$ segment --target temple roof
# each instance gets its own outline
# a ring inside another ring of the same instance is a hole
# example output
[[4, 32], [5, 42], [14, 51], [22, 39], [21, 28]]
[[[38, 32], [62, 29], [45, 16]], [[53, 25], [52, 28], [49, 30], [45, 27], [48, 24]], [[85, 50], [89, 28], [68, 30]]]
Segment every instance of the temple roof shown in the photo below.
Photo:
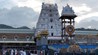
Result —
[[57, 8], [57, 4], [52, 4], [46, 3], [42, 3], [42, 9], [53, 9]]
[[72, 6], [71, 8], [67, 3], [67, 6], [63, 7], [62, 14], [60, 15], [67, 15], [70, 16], [68, 15], [74, 16], [75, 14], [73, 8], [72, 10]]

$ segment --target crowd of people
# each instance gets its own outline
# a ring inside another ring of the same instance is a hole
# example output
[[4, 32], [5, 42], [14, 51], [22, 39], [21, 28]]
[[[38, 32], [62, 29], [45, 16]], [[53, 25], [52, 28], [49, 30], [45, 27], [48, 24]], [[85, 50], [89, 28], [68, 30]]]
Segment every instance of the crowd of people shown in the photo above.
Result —
[[28, 50], [23, 50], [11, 49], [4, 49], [6, 50], [2, 50], [2, 55], [31, 55], [36, 54], [36, 51]]

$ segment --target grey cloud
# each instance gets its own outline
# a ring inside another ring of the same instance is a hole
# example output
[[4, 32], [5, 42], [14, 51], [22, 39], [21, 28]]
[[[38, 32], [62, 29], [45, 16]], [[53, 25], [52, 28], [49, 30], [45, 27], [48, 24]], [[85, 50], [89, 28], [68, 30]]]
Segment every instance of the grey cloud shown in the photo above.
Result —
[[[72, 6], [79, 6], [79, 8], [82, 4], [86, 4], [88, 7], [92, 8], [93, 11], [98, 11], [98, 5], [97, 7], [98, 3], [98, 0], [51, 0], [56, 2], [54, 3], [57, 3], [59, 6], [61, 10], [62, 6], [65, 6], [67, 3], [71, 5]], [[46, 0], [36, 0], [39, 1], [44, 2]]]
[[[68, 3], [73, 6], [81, 6], [81, 4], [85, 4], [89, 7], [92, 8], [93, 11], [98, 11], [98, 5], [97, 7], [98, 3], [98, 0], [50, 0], [53, 1], [59, 5], [57, 6], [61, 7], [58, 9], [62, 9], [62, 6], [64, 6]], [[16, 4], [18, 2], [27, 2], [29, 0], [17, 0], [13, 1], [15, 0], [0, 0], [0, 8], [9, 8], [15, 6], [17, 6], [17, 4]], [[49, 0], [35, 0], [37, 1], [44, 2]], [[15, 2], [16, 1], [16, 2], [15, 4]]]
[[76, 27], [78, 28], [85, 27], [83, 28], [88, 28], [89, 27], [98, 29], [98, 24], [97, 26], [98, 22], [98, 18], [97, 20], [98, 17], [92, 17], [82, 20], [78, 23], [76, 23]]
[[74, 0], [69, 0], [69, 3], [72, 3], [73, 5], [80, 6], [81, 4], [85, 4], [89, 7], [92, 8], [93, 11], [98, 11], [98, 5], [97, 7], [98, 3], [98, 0], [76, 0], [78, 1]]
[[0, 9], [6, 8], [10, 9], [11, 7], [16, 6], [16, 2], [13, 1], [15, 0], [0, 0]]
[[[0, 24], [7, 24], [7, 25], [15, 26], [15, 27], [19, 27], [19, 26], [27, 26], [30, 27], [30, 28], [33, 27], [35, 24], [33, 24], [33, 23], [36, 23], [37, 20], [38, 18], [38, 13], [33, 10], [32, 8], [28, 8], [28, 7], [13, 7], [12, 9], [9, 10], [9, 9], [0, 9]], [[32, 22], [34, 22], [32, 23]]]
[[[26, 26], [30, 27], [35, 26], [36, 21], [37, 23], [38, 16], [38, 12], [37, 14], [34, 10], [33, 12], [33, 9], [26, 7], [15, 7], [12, 6], [16, 6], [16, 5], [15, 1], [14, 3], [13, 0], [0, 0], [0, 8], [4, 8], [6, 9], [0, 9], [0, 23], [5, 24], [12, 25], [13, 26], [17, 26], [15, 27], [20, 26]], [[62, 6], [65, 6], [68, 2], [70, 5], [71, 6], [81, 6], [81, 4], [85, 4], [89, 7], [93, 9], [92, 10], [91, 12], [98, 12], [98, 5], [97, 7], [98, 3], [98, 0], [54, 0], [56, 4], [57, 3], [59, 7], [60, 12], [62, 10]], [[88, 18], [88, 20], [86, 19], [87, 20], [83, 20], [78, 23], [76, 23], [76, 27], [85, 27], [92, 26], [94, 28], [98, 28], [98, 26], [94, 24], [97, 24], [98, 23], [97, 19], [98, 20], [97, 18], [98, 18], [98, 17], [90, 17], [92, 18]], [[18, 0], [16, 1], [21, 2], [25, 2], [28, 0], [20, 0], [22, 1]], [[43, 2], [46, 0], [38, 0], [37, 1]], [[10, 8], [13, 7], [12, 9], [8, 10], [8, 9], [5, 8]], [[84, 15], [86, 14], [81, 14]]]

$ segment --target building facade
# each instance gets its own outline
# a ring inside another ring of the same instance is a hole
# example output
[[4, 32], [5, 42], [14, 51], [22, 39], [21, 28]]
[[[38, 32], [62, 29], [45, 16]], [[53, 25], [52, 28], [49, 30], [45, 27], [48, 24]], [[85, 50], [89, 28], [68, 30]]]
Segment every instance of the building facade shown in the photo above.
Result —
[[[58, 8], [57, 4], [48, 4], [42, 3], [42, 7], [39, 17], [38, 21], [36, 25], [36, 30], [35, 35], [38, 35], [36, 34], [44, 30], [48, 30], [49, 33], [48, 38], [49, 41], [47, 42], [51, 43], [55, 43], [53, 42], [57, 43], [58, 42], [59, 44], [62, 38], [61, 35], [61, 22], [59, 18], [60, 18], [58, 10]], [[98, 33], [97, 31], [83, 31], [79, 30], [81, 31], [78, 30], [73, 33], [74, 35], [75, 33], [75, 37], [73, 37], [77, 43], [80, 43], [81, 41], [80, 42], [77, 40], [79, 37], [80, 36], [84, 37], [90, 35], [96, 36]], [[73, 15], [71, 16], [75, 15], [75, 13], [73, 9], [72, 10], [72, 6], [71, 8], [68, 4], [64, 7], [63, 7], [61, 15]], [[74, 23], [72, 24], [75, 25]], [[70, 24], [65, 24], [68, 25]], [[76, 21], [72, 21], [74, 22]], [[84, 41], [83, 39], [82, 41]], [[65, 27], [66, 29], [66, 26]]]
[[[12, 52], [9, 53], [13, 53], [13, 51], [22, 51], [25, 50], [25, 53], [26, 51], [29, 51], [29, 52], [36, 53], [36, 45], [34, 40], [34, 30], [31, 29], [0, 29], [0, 53], [1, 55], [5, 54], [6, 52], [12, 51]], [[7, 51], [5, 52], [5, 51]], [[1, 52], [3, 52], [1, 53]]]
[[42, 3], [42, 7], [39, 17], [36, 28], [36, 35], [39, 31], [40, 32], [43, 30], [48, 30], [49, 34], [48, 36], [61, 36], [61, 24], [59, 18], [58, 8], [57, 4], [48, 4]]

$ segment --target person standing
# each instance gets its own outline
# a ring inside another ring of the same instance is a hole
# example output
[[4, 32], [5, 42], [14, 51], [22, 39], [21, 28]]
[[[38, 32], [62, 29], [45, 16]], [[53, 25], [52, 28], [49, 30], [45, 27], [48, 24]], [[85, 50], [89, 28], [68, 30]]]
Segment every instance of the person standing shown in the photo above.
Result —
[[8, 50], [7, 49], [6, 55], [10, 55], [10, 51]]
[[11, 49], [11, 55], [14, 55], [14, 51], [15, 50]]

